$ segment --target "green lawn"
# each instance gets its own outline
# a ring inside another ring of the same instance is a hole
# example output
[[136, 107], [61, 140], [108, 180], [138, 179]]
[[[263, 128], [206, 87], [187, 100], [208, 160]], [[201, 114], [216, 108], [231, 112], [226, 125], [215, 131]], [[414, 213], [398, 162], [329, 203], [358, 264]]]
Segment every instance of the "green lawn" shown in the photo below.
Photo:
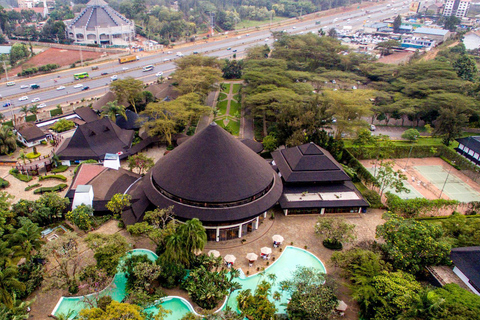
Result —
[[[267, 25], [271, 22], [268, 20], [259, 21], [249, 20], [242, 20], [241, 22], [237, 23], [236, 28], [236, 30], [240, 30], [244, 28], [254, 27], [263, 25]], [[289, 18], [281, 17], [273, 17], [272, 22], [273, 24], [283, 21]]]
[[241, 104], [235, 101], [236, 100], [231, 100], [230, 108], [229, 113], [231, 116], [235, 116], [235, 115], [238, 111], [239, 115], [240, 113]]
[[218, 97], [218, 101], [219, 101], [223, 100], [227, 98], [227, 94], [222, 92], [221, 92]]
[[219, 101], [216, 106], [219, 111], [218, 115], [222, 115], [226, 114], [226, 110], [228, 102], [228, 100], [222, 100], [224, 101]]
[[240, 90], [242, 86], [242, 84], [233, 84], [232, 92], [233, 94], [237, 94]]
[[228, 127], [232, 130], [233, 135], [238, 136], [239, 134], [240, 125], [240, 121], [236, 121], [230, 120], [227, 126]]
[[241, 98], [241, 95], [239, 94], [235, 95], [234, 94], [233, 99], [236, 100], [238, 102], [240, 102]]
[[218, 123], [216, 124], [223, 128], [224, 124], [223, 125], [223, 120], [216, 120], [215, 123]]
[[230, 88], [231, 84], [226, 83], [222, 83], [223, 90], [221, 91], [224, 92], [228, 93], [230, 92]]

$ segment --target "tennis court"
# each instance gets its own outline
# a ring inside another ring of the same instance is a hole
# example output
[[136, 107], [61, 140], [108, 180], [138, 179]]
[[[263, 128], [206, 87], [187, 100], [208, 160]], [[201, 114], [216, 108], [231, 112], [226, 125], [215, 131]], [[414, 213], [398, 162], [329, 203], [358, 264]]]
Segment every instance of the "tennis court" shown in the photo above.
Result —
[[415, 170], [419, 172], [422, 176], [429, 180], [434, 186], [440, 190], [442, 190], [444, 183], [445, 185], [443, 192], [451, 199], [457, 200], [463, 202], [480, 201], [480, 194], [454, 174], [454, 169], [450, 172], [439, 165], [433, 165], [431, 166], [414, 166]]
[[[398, 196], [403, 199], [405, 199], [424, 198], [424, 196], [417, 190], [407, 181], [404, 181], [404, 187], [411, 191], [407, 193], [407, 192], [404, 191], [400, 192], [396, 192], [395, 189], [390, 188], [386, 188], [384, 192], [390, 192], [397, 195]], [[374, 174], [374, 169], [375, 168], [371, 167], [366, 169], [369, 171], [373, 176]]]

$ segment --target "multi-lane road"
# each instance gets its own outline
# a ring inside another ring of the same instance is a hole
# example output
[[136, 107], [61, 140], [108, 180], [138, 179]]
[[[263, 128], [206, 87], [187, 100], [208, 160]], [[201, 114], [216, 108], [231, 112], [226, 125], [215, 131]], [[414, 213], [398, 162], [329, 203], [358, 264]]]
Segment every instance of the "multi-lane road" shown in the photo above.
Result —
[[[389, 1], [376, 5], [370, 6], [367, 13], [362, 9], [332, 15], [311, 20], [290, 20], [281, 26], [274, 26], [269, 30], [253, 31], [249, 34], [243, 32], [233, 37], [229, 36], [207, 43], [199, 41], [191, 45], [165, 52], [142, 57], [137, 61], [124, 64], [120, 64], [116, 61], [99, 64], [97, 70], [92, 70], [91, 66], [66, 70], [38, 76], [29, 79], [15, 78], [15, 86], [6, 86], [6, 82], [0, 84], [0, 93], [2, 97], [0, 101], [0, 109], [8, 118], [13, 113], [18, 113], [21, 106], [32, 105], [32, 99], [39, 98], [38, 104], [43, 103], [48, 106], [52, 106], [80, 100], [85, 98], [103, 95], [107, 91], [110, 84], [112, 75], [117, 75], [119, 80], [126, 77], [133, 77], [146, 82], [152, 82], [157, 78], [155, 74], [162, 71], [165, 77], [175, 70], [174, 61], [177, 57], [178, 52], [187, 55], [196, 53], [223, 58], [232, 57], [235, 49], [238, 58], [242, 56], [247, 48], [259, 44], [272, 44], [274, 40], [271, 34], [272, 31], [285, 31], [292, 34], [297, 34], [309, 32], [316, 32], [321, 28], [328, 30], [334, 27], [341, 29], [346, 25], [351, 26], [355, 29], [367, 24], [408, 12], [409, 1]], [[73, 73], [88, 72], [90, 77], [82, 80], [74, 80]], [[155, 70], [147, 72], [143, 72], [142, 68], [148, 65], [155, 65]], [[32, 83], [39, 85], [40, 89], [29, 89]], [[7, 103], [11, 103], [13, 107], [2, 107]], [[18, 99], [27, 95], [27, 100], [22, 101]], [[56, 90], [61, 86], [65, 86], [64, 90]], [[86, 85], [90, 89], [81, 91]], [[21, 90], [21, 86], [29, 87]], [[315, 23], [320, 20], [320, 24]]]

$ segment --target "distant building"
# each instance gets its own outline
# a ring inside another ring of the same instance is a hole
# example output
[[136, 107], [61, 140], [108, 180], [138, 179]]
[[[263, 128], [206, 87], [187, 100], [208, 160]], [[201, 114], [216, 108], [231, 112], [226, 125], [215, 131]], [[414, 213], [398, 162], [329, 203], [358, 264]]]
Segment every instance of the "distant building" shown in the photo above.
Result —
[[68, 24], [67, 29], [68, 38], [72, 39], [76, 43], [111, 45], [127, 45], [135, 38], [135, 29], [134, 22], [129, 20], [119, 13], [108, 6], [108, 4], [102, 0], [91, 0], [80, 14]]
[[467, 50], [478, 50], [480, 47], [480, 32], [476, 31], [472, 32], [470, 32], [464, 35], [463, 40], [462, 40], [464, 45]]
[[469, 288], [474, 294], [480, 295], [480, 245], [475, 247], [470, 247], [454, 248], [451, 250], [450, 257], [452, 261], [455, 265], [453, 271]]
[[448, 30], [432, 28], [421, 27], [416, 29], [415, 30], [413, 34], [415, 38], [425, 38], [429, 39], [434, 40], [438, 43], [441, 43], [448, 39], [451, 35], [450, 31]]
[[471, 0], [447, 0], [444, 7], [443, 14], [445, 16], [452, 16], [452, 15], [460, 18], [465, 17], [467, 14], [471, 4]]
[[435, 47], [436, 43], [435, 40], [427, 39], [423, 38], [409, 37], [405, 37], [401, 39], [401, 47], [408, 48], [423, 49], [428, 51], [429, 50]]

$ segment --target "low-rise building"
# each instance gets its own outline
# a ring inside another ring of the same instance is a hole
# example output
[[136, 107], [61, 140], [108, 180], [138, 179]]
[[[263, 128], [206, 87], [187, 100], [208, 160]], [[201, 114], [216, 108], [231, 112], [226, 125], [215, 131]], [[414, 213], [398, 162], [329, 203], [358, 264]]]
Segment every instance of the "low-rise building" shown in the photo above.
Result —
[[450, 38], [451, 34], [452, 33], [448, 30], [432, 28], [421, 27], [414, 30], [413, 36], [417, 38], [425, 38], [429, 39], [434, 40], [439, 44]]
[[468, 287], [474, 294], [480, 295], [480, 246], [476, 246], [474, 247], [470, 247], [454, 248], [451, 250], [450, 257], [455, 266], [453, 271]]
[[17, 139], [21, 142], [28, 147], [32, 147], [41, 144], [42, 141], [46, 141], [47, 137], [46, 133], [39, 128], [33, 123], [23, 123], [15, 127], [15, 131], [17, 135]]
[[455, 140], [459, 142], [459, 145], [455, 150], [461, 155], [478, 165], [480, 165], [480, 136], [468, 136], [470, 137], [460, 138]]

